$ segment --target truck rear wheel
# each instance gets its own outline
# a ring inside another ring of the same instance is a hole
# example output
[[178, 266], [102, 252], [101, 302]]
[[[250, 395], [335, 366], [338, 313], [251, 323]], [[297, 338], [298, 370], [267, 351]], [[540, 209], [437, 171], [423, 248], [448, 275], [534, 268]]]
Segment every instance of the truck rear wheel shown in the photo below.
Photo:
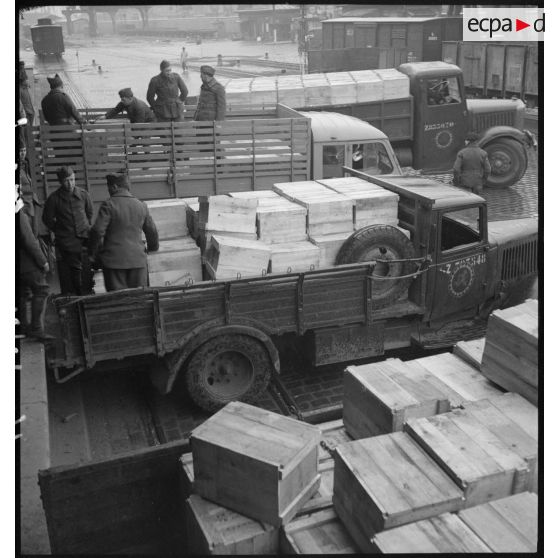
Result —
[[[336, 265], [379, 260], [404, 260], [414, 257], [414, 248], [410, 240], [397, 228], [387, 225], [370, 225], [357, 231], [346, 240], [338, 253]], [[374, 270], [374, 276], [379, 278], [372, 283], [372, 298], [374, 307], [379, 308], [384, 307], [398, 299], [408, 287], [413, 277], [398, 279], [396, 277], [405, 276], [411, 274], [414, 268], [412, 263], [398, 261], [391, 263], [385, 261], [378, 262]]]
[[525, 148], [519, 141], [508, 138], [499, 138], [487, 144], [484, 148], [487, 153], [491, 167], [491, 173], [487, 181], [487, 187], [497, 188], [511, 186], [520, 180], [523, 176], [527, 167], [527, 154]]
[[272, 363], [267, 350], [261, 342], [249, 336], [240, 334], [229, 334], [213, 337], [198, 348], [190, 358], [186, 368], [186, 385], [189, 393], [194, 402], [202, 408], [214, 412], [231, 401], [241, 400], [245, 402], [255, 401], [267, 387], [272, 371]]

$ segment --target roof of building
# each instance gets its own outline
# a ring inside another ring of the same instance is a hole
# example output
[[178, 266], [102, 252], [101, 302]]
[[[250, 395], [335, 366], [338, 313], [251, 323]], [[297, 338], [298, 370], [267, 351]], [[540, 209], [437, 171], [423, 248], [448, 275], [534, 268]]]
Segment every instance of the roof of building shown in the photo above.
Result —
[[332, 112], [318, 111], [298, 111], [302, 115], [312, 119], [312, 132], [314, 141], [320, 142], [335, 141], [344, 142], [354, 140], [355, 142], [361, 142], [371, 140], [384, 140], [388, 138], [383, 132], [371, 125], [357, 118], [347, 115]]
[[341, 17], [322, 21], [322, 23], [348, 23], [363, 24], [386, 23], [421, 23], [434, 20], [461, 19], [462, 18], [446, 17], [435, 17], [431, 16], [429, 17]]

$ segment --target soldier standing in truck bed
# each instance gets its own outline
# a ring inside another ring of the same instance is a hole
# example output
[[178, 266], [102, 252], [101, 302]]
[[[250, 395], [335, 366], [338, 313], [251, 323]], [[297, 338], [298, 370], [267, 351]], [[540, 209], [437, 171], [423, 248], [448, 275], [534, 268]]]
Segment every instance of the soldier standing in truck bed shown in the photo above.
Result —
[[212, 66], [204, 65], [200, 69], [200, 75], [202, 83], [198, 103], [194, 117], [194, 121], [220, 121], [225, 120], [226, 106], [226, 97], [225, 88], [214, 78], [215, 70]]
[[454, 185], [470, 188], [472, 192], [478, 194], [482, 193], [483, 186], [491, 172], [491, 168], [486, 151], [480, 148], [477, 144], [479, 138], [478, 134], [471, 132], [465, 138], [466, 147], [459, 151], [453, 168], [454, 176]]
[[73, 122], [82, 123], [83, 121], [70, 97], [63, 91], [63, 82], [57, 73], [53, 78], [47, 77], [51, 89], [49, 93], [42, 99], [41, 104], [42, 109], [45, 120], [51, 125], [58, 125], [73, 124]]
[[159, 247], [158, 232], [145, 202], [139, 200], [131, 194], [128, 178], [125, 174], [111, 174], [106, 177], [110, 198], [101, 205], [90, 236], [90, 256], [93, 261], [98, 255], [101, 261], [106, 290], [110, 291], [147, 286], [148, 281], [147, 270], [147, 258], [141, 232], [146, 236], [148, 252], [157, 251]]
[[176, 73], [172, 72], [171, 65], [167, 60], [163, 60], [160, 64], [161, 73], [151, 78], [146, 96], [147, 101], [153, 110], [158, 122], [183, 121], [184, 104], [188, 94], [188, 90], [182, 78]]
[[144, 102], [134, 96], [131, 88], [123, 88], [118, 93], [121, 100], [114, 108], [110, 110], [104, 115], [100, 116], [97, 120], [109, 119], [113, 118], [125, 110], [131, 123], [138, 123], [155, 122], [156, 120], [151, 108]]

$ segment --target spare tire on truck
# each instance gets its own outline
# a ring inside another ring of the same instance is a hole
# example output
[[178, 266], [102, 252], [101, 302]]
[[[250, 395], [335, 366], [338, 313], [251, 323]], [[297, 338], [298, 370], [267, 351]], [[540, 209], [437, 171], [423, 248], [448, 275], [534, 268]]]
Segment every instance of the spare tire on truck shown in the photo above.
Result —
[[267, 387], [271, 376], [273, 365], [269, 354], [263, 343], [248, 335], [240, 334], [224, 334], [213, 337], [197, 348], [189, 359], [185, 372], [187, 390], [193, 401], [202, 408], [212, 412], [219, 409], [231, 401], [255, 402]]
[[355, 232], [346, 240], [340, 249], [336, 261], [337, 265], [371, 261], [377, 261], [373, 275], [379, 279], [372, 282], [372, 295], [373, 307], [382, 308], [397, 300], [405, 292], [412, 281], [412, 277], [403, 277], [412, 274], [416, 267], [414, 263], [406, 261], [395, 261], [391, 264], [388, 260], [406, 260], [414, 257], [414, 247], [410, 240], [398, 228], [388, 225], [370, 225]]

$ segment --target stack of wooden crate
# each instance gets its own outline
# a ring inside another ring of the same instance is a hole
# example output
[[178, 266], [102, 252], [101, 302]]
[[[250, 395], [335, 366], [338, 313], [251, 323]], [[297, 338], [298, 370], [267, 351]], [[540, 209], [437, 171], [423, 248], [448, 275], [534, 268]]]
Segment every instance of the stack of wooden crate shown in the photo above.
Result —
[[295, 108], [305, 106], [304, 88], [301, 76], [299, 75], [291, 75], [287, 76], [280, 76], [277, 80], [277, 98], [279, 103]]
[[329, 84], [330, 92], [330, 103], [333, 105], [354, 105], [357, 101], [357, 87], [355, 81], [349, 72], [336, 72], [332, 73], [326, 73], [325, 76]]
[[356, 91], [357, 103], [363, 103], [372, 100], [378, 100], [383, 98], [383, 83], [381, 78], [374, 70], [361, 70], [359, 71], [351, 71], [350, 74], [356, 85]]
[[262, 191], [230, 193], [231, 197], [245, 199], [256, 199], [258, 204], [256, 210], [256, 219], [258, 239], [270, 245], [270, 255], [269, 272], [277, 273], [306, 271], [319, 266], [319, 250], [307, 240], [306, 227], [307, 212], [306, 208], [283, 197], [271, 190], [260, 190]]
[[331, 89], [325, 74], [306, 74], [302, 76], [302, 80], [304, 89], [305, 102], [304, 106], [309, 108], [316, 106], [331, 105]]
[[320, 483], [318, 464], [318, 445], [321, 434], [319, 428], [239, 402], [229, 404], [193, 431], [191, 436], [192, 460], [182, 458], [182, 464], [186, 478], [184, 491], [191, 493], [186, 503], [188, 552], [207, 554], [228, 553], [261, 554], [278, 553], [279, 528], [289, 522], [314, 495]]
[[178, 285], [202, 280], [201, 255], [195, 241], [189, 236], [186, 217], [186, 201], [179, 199], [172, 200], [156, 200], [146, 202], [159, 234], [159, 250], [148, 254], [147, 260], [150, 286]]
[[253, 79], [252, 83], [250, 85], [250, 105], [256, 107], [264, 105], [275, 104], [277, 103], [277, 85], [275, 77], [258, 77]]
[[507, 390], [519, 393], [535, 405], [538, 403], [538, 300], [528, 300], [522, 304], [508, 309], [494, 311], [489, 318], [481, 368], [482, 372], [486, 377]]
[[315, 181], [306, 181], [293, 183], [278, 183], [273, 186], [273, 190], [290, 200], [306, 208], [307, 212], [307, 233], [313, 244], [317, 247], [316, 254], [318, 258], [318, 267], [325, 267], [334, 265], [337, 251], [346, 238], [353, 232], [353, 200]]

